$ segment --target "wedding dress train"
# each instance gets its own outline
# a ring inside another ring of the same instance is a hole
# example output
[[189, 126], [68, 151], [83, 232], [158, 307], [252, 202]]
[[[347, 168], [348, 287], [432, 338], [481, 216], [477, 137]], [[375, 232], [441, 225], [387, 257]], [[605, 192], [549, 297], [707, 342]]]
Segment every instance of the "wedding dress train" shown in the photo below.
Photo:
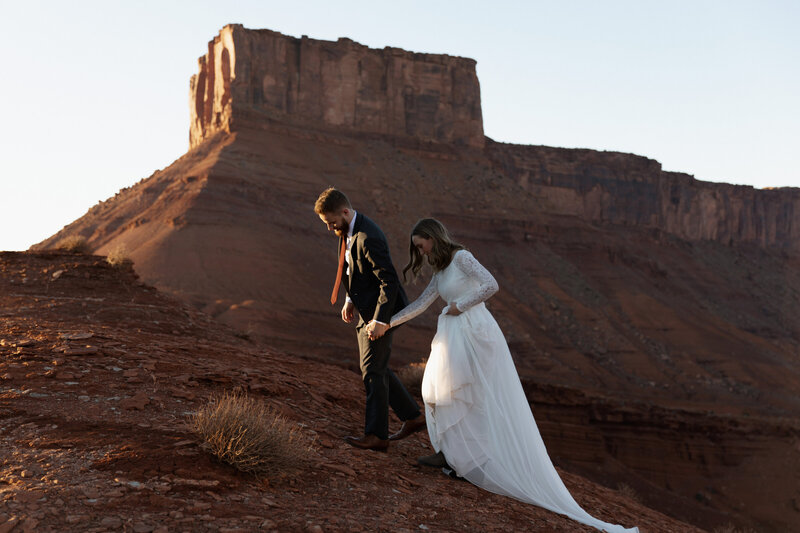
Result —
[[[436, 273], [420, 297], [393, 317], [390, 325], [394, 327], [419, 315], [440, 296], [448, 303], [438, 318], [438, 324], [422, 381], [422, 391], [430, 440], [436, 452], [441, 451], [456, 473], [483, 489], [542, 507], [607, 532], [638, 532], [638, 527], [628, 529], [596, 519], [583, 510], [570, 494], [560, 478], [549, 457], [523, 390], [504, 336], [484, 302], [499, 289], [492, 275], [467, 250], [458, 250], [448, 267]], [[463, 313], [457, 316], [447, 315], [447, 310], [454, 305]]]

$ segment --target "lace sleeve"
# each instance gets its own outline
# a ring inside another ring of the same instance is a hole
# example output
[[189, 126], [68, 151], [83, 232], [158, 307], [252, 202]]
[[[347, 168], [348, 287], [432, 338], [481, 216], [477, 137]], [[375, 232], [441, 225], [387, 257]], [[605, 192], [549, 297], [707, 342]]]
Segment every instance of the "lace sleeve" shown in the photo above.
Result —
[[478, 303], [486, 301], [500, 289], [493, 275], [479, 263], [469, 251], [463, 250], [456, 253], [453, 257], [453, 261], [457, 267], [469, 277], [478, 281], [481, 285], [476, 289], [469, 292], [458, 298], [453, 302], [460, 311], [465, 311]]
[[390, 323], [390, 327], [395, 327], [405, 322], [414, 318], [425, 311], [437, 299], [439, 295], [436, 282], [436, 275], [434, 275], [426, 288], [419, 297], [392, 317]]

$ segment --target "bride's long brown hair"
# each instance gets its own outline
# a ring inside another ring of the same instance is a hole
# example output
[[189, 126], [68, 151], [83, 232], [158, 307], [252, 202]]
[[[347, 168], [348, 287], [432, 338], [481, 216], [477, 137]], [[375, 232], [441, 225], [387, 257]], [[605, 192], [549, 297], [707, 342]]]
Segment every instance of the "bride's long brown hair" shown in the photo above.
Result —
[[450, 264], [453, 254], [458, 250], [464, 249], [464, 246], [454, 241], [442, 223], [432, 218], [424, 218], [417, 222], [411, 232], [411, 239], [409, 251], [409, 262], [403, 270], [403, 279], [407, 281], [407, 271], [411, 271], [413, 281], [417, 278], [423, 265], [423, 256], [412, 242], [415, 235], [423, 238], [432, 240], [432, 249], [428, 261], [436, 272], [444, 269]]

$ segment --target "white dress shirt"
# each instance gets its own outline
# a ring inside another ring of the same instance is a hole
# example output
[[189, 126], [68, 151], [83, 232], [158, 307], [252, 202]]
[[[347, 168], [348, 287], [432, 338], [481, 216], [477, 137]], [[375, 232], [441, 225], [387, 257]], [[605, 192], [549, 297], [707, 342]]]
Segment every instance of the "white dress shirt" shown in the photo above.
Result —
[[[350, 266], [351, 260], [350, 249], [352, 242], [353, 233], [357, 212], [353, 209], [353, 216], [349, 224], [348, 231], [346, 238], [346, 250], [345, 259], [347, 264], [347, 268], [346, 273], [349, 277], [350, 271]], [[346, 295], [346, 303], [352, 303], [352, 301], [348, 295]]]
[[345, 259], [347, 263], [348, 267], [346, 272], [349, 276], [350, 270], [350, 265], [351, 259], [350, 252], [350, 248], [352, 244], [352, 240], [354, 228], [357, 213], [354, 209], [353, 216], [349, 224], [348, 231], [346, 239], [346, 252]]

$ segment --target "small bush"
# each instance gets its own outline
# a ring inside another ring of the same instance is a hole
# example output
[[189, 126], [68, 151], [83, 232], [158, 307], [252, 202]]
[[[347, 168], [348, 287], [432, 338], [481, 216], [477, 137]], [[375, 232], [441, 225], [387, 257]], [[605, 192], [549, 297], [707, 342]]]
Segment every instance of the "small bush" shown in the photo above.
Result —
[[400, 369], [397, 373], [398, 378], [401, 382], [412, 395], [419, 397], [421, 396], [421, 386], [426, 364], [425, 359], [421, 362], [417, 363], [412, 363]]
[[59, 241], [56, 247], [59, 250], [84, 254], [88, 255], [92, 253], [92, 249], [85, 238], [81, 236], [69, 236]]
[[133, 264], [132, 260], [128, 256], [126, 248], [123, 246], [118, 246], [111, 251], [106, 257], [106, 261], [113, 267], [118, 268], [131, 265]]
[[203, 439], [205, 447], [221, 460], [244, 472], [260, 475], [269, 475], [281, 473], [295, 468], [310, 455], [311, 447], [300, 434], [297, 426], [287, 421], [274, 410], [263, 402], [241, 393], [230, 392], [214, 398], [194, 415], [192, 421], [193, 430]]
[[624, 483], [620, 483], [617, 487], [618, 492], [623, 496], [628, 499], [633, 501], [641, 503], [638, 493], [629, 485]]

